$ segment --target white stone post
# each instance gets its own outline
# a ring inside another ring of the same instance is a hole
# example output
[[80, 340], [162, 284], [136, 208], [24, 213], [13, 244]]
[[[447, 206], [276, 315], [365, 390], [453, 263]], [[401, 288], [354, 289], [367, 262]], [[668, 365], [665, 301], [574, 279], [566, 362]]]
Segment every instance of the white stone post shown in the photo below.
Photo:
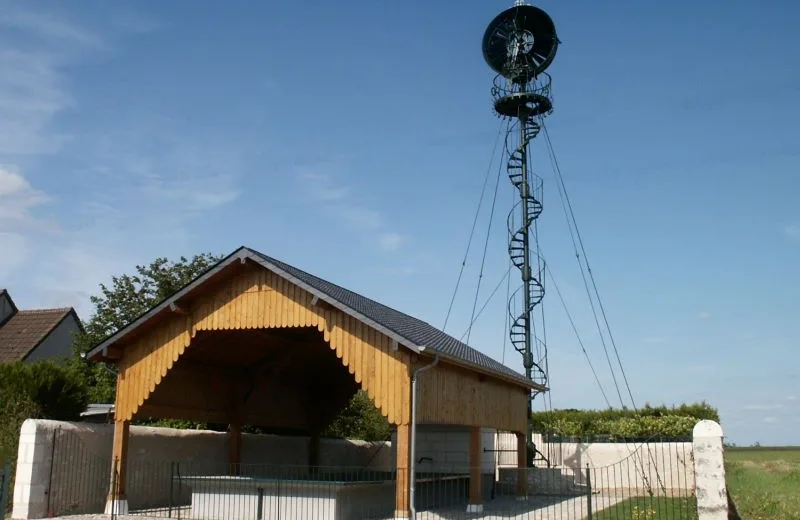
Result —
[[41, 427], [40, 422], [30, 419], [26, 419], [21, 426], [14, 490], [12, 518], [16, 520], [45, 518], [49, 516], [47, 509], [49, 489], [50, 468], [53, 462], [53, 438], [56, 430]]
[[708, 420], [702, 420], [696, 424], [693, 430], [693, 450], [695, 466], [695, 480], [698, 514], [699, 520], [728, 520], [728, 505], [723, 454], [723, 432], [721, 427], [718, 423]]

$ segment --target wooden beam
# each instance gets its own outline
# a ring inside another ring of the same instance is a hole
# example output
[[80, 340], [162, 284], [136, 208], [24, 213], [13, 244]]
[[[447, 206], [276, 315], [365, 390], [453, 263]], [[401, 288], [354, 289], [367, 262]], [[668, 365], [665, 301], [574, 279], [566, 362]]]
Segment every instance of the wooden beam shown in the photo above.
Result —
[[469, 499], [467, 513], [479, 513], [483, 511], [482, 501], [481, 462], [481, 428], [476, 426], [470, 427], [470, 445], [469, 458], [470, 476]]
[[126, 500], [126, 486], [127, 474], [126, 476], [128, 454], [130, 421], [116, 421], [114, 431], [112, 454], [112, 466], [110, 488], [108, 500], [111, 502], [116, 501]]
[[230, 475], [240, 475], [241, 457], [242, 437], [240, 424], [236, 421], [229, 424], [228, 437], [229, 457]]
[[199, 421], [214, 422], [225, 422], [229, 419], [227, 415], [223, 410], [213, 411], [205, 409], [153, 404], [143, 404], [139, 409], [136, 415], [138, 417], [148, 417], [182, 419]]
[[104, 350], [104, 356], [108, 359], [113, 360], [117, 360], [121, 359], [123, 354], [123, 350], [119, 347], [114, 346], [110, 346]]
[[171, 312], [180, 314], [184, 315], [188, 315], [188, 312], [182, 307], [173, 302], [172, 301], [169, 305], [169, 307]]
[[319, 429], [315, 427], [311, 429], [310, 434], [308, 448], [308, 466], [311, 473], [313, 474], [318, 471], [320, 462], [320, 439], [321, 437]]
[[528, 495], [528, 482], [527, 459], [527, 446], [526, 435], [521, 433], [516, 433], [517, 443], [517, 464], [518, 468], [517, 475], [517, 498], [526, 498]]
[[410, 460], [412, 455], [410, 449], [410, 426], [407, 424], [399, 424], [396, 429], [397, 446], [396, 453], [396, 468], [397, 472], [396, 485], [396, 495], [395, 518], [410, 518]]

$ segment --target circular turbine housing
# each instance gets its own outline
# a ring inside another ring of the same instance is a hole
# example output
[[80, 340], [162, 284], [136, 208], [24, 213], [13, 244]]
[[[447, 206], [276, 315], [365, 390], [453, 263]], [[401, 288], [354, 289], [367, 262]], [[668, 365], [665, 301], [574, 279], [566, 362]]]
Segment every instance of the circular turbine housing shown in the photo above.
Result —
[[525, 83], [545, 71], [554, 59], [559, 42], [556, 33], [554, 23], [547, 13], [536, 7], [529, 5], [520, 5], [505, 10], [495, 17], [486, 29], [482, 44], [484, 59], [493, 70], [515, 83]]

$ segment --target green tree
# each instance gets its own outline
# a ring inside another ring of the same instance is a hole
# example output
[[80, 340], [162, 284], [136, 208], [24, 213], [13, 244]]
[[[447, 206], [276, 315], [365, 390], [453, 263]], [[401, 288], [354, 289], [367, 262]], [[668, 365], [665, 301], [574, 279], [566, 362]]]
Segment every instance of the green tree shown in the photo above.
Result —
[[182, 257], [177, 261], [171, 261], [165, 258], [158, 258], [146, 266], [135, 266], [136, 273], [112, 277], [110, 286], [100, 284], [100, 293], [89, 298], [95, 307], [95, 312], [88, 321], [84, 323], [84, 332], [77, 335], [73, 347], [75, 355], [71, 362], [71, 368], [77, 371], [87, 383], [91, 402], [100, 403], [112, 403], [115, 397], [115, 373], [103, 364], [82, 359], [81, 355], [149, 310], [204, 272], [220, 260], [221, 256], [205, 253], [190, 258]]
[[323, 434], [327, 437], [350, 439], [356, 439], [374, 442], [389, 440], [391, 432], [391, 425], [375, 406], [366, 392], [360, 389]]

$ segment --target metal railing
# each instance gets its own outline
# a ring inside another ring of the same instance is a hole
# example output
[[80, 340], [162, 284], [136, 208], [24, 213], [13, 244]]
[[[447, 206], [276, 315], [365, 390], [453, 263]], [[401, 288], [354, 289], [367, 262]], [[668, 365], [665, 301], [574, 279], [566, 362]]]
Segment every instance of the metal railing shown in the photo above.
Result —
[[[78, 436], [62, 432], [56, 438], [48, 495], [48, 514], [54, 516], [109, 513], [113, 518], [131, 515], [146, 518], [163, 518], [184, 520], [351, 519], [375, 520], [401, 517], [410, 476], [404, 469], [266, 464], [229, 464], [222, 460], [211, 460], [198, 453], [192, 461], [139, 459], [132, 450], [124, 474], [110, 457], [99, 456]], [[415, 473], [415, 507], [417, 519], [432, 520], [440, 519], [507, 518], [550, 520], [623, 520], [697, 519], [694, 495], [694, 464], [691, 448], [678, 443], [642, 443], [606, 464], [586, 451], [570, 457], [571, 462], [557, 467], [526, 468], [485, 466], [471, 469], [467, 463], [427, 463], [428, 469]], [[109, 501], [109, 488], [124, 490], [124, 502]]]

